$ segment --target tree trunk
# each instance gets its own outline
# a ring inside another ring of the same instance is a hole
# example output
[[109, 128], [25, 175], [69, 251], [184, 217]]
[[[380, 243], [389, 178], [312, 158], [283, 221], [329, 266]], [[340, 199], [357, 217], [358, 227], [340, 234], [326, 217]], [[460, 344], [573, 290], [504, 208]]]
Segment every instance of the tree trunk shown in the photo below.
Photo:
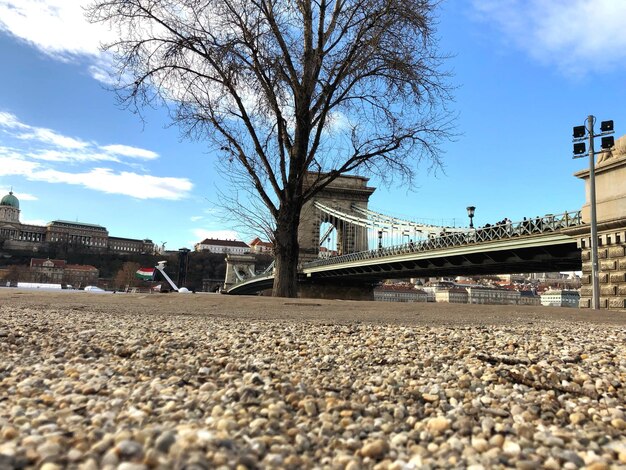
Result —
[[300, 218], [300, 206], [296, 204], [292, 204], [288, 206], [281, 206], [275, 232], [275, 275], [272, 295], [276, 297], [296, 297], [298, 290], [298, 260], [299, 256], [298, 229]]

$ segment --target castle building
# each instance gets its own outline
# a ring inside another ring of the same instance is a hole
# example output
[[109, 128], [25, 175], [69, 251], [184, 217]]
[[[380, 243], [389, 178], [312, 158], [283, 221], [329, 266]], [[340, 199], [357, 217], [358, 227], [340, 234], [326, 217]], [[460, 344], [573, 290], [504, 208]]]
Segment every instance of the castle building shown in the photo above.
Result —
[[236, 240], [226, 240], [207, 238], [200, 242], [195, 244], [194, 248], [196, 252], [206, 251], [214, 253], [241, 254], [245, 254], [250, 253], [250, 247], [244, 242]]
[[155, 249], [154, 243], [148, 239], [134, 239], [109, 236], [108, 230], [100, 225], [60, 220], [51, 221], [45, 226], [22, 224], [20, 220], [20, 208], [18, 199], [11, 191], [0, 200], [0, 241], [3, 241], [2, 248], [9, 249], [37, 251], [54, 243], [65, 244], [69, 246], [86, 248], [98, 251], [122, 254], [154, 253]]

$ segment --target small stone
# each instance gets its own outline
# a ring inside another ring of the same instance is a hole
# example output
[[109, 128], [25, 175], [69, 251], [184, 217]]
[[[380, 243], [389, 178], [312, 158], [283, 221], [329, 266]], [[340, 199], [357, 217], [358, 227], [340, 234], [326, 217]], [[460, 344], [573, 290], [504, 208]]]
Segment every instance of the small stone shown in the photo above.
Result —
[[569, 419], [571, 424], [576, 425], [583, 423], [586, 419], [586, 417], [583, 413], [577, 412], [575, 412], [569, 415]]
[[49, 462], [45, 462], [47, 463], [42, 464], [40, 468], [40, 470], [61, 470], [61, 466], [60, 466], [55, 463]]
[[123, 462], [117, 466], [116, 470], [148, 470], [148, 467], [144, 464], [140, 463], [128, 462]]
[[488, 443], [485, 439], [477, 437], [472, 437], [471, 440], [471, 444], [474, 449], [478, 452], [480, 453], [484, 452], [489, 449], [489, 445]]
[[68, 461], [73, 462], [79, 461], [83, 456], [84, 455], [82, 451], [78, 449], [74, 448], [73, 448], [68, 451], [67, 456]]
[[384, 440], [380, 439], [372, 442], [366, 443], [361, 449], [361, 454], [365, 457], [369, 457], [373, 459], [380, 459], [388, 452], [389, 448], [388, 443]]
[[8, 426], [2, 430], [2, 434], [1, 435], [4, 441], [5, 440], [11, 440], [18, 436], [18, 430], [11, 426]]
[[423, 395], [422, 393], [422, 398], [427, 402], [434, 402], [439, 401], [439, 396], [434, 394], [424, 393]]
[[221, 431], [231, 431], [237, 428], [238, 427], [237, 422], [231, 419], [225, 418], [221, 418], [217, 423], [216, 428]]
[[427, 424], [427, 429], [434, 433], [441, 433], [445, 431], [450, 428], [451, 422], [447, 418], [443, 417], [436, 417], [429, 420]]
[[617, 429], [620, 430], [626, 430], [626, 422], [625, 420], [620, 418], [616, 418], [611, 420], [611, 425]]
[[502, 447], [504, 443], [504, 437], [500, 434], [494, 434], [489, 440], [489, 444], [492, 446], [498, 447]]
[[157, 439], [155, 443], [155, 448], [160, 452], [167, 454], [170, 448], [176, 441], [176, 433], [170, 431], [166, 431], [160, 435]]
[[515, 442], [507, 440], [506, 439], [502, 446], [502, 449], [504, 453], [510, 456], [516, 456], [521, 452], [521, 448], [519, 444]]
[[114, 449], [121, 460], [131, 461], [135, 461], [140, 460], [143, 456], [143, 446], [139, 443], [135, 441], [126, 439], [119, 442]]
[[100, 462], [101, 466], [116, 466], [119, 462], [119, 458], [117, 453], [115, 449], [111, 449], [105, 453]]
[[595, 462], [593, 463], [592, 463], [586, 467], [586, 470], [609, 470], [609, 465], [604, 462]]
[[558, 470], [562, 467], [561, 466], [558, 460], [551, 456], [544, 461], [543, 467], [546, 469], [553, 470]]
[[97, 470], [100, 468], [95, 459], [91, 458], [84, 462], [79, 465], [78, 470]]
[[405, 445], [408, 440], [408, 438], [406, 434], [402, 433], [403, 434], [398, 434], [394, 436], [391, 440], [391, 446], [396, 447], [400, 447], [404, 445]]
[[318, 411], [316, 402], [313, 400], [305, 400], [302, 405], [307, 415], [311, 417], [317, 415]]

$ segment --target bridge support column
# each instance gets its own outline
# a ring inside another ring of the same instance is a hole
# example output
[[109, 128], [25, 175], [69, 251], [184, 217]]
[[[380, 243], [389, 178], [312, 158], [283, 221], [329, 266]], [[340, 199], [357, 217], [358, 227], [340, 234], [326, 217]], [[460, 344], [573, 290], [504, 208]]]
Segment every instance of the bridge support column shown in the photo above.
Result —
[[[622, 136], [616, 143], [611, 152], [603, 154], [599, 157], [595, 170], [596, 194], [596, 207], [598, 223], [598, 254], [600, 297], [600, 307], [606, 309], [626, 309], [626, 184], [626, 136]], [[571, 233], [578, 237], [578, 246], [581, 250], [583, 272], [580, 304], [581, 308], [590, 308], [592, 295], [592, 279], [590, 226], [580, 228]], [[590, 191], [589, 170], [584, 170], [574, 174], [586, 182], [586, 203], [582, 209], [582, 220], [590, 224]]]
[[229, 254], [226, 258], [226, 271], [224, 285], [224, 289], [227, 290], [235, 284], [255, 274], [256, 259], [254, 255], [235, 255]]
[[[598, 247], [599, 278], [600, 294], [600, 309], [626, 309], [626, 227], [614, 227], [613, 230], [608, 230], [599, 223], [598, 232], [599, 236]], [[590, 238], [588, 235], [578, 240], [582, 258], [582, 280], [580, 308], [590, 308], [592, 299], [591, 259]]]
[[323, 282], [301, 283], [299, 285], [298, 298], [330, 299], [353, 300], [374, 300], [374, 285], [366, 283], [352, 283], [345, 281], [334, 280], [333, 282]]

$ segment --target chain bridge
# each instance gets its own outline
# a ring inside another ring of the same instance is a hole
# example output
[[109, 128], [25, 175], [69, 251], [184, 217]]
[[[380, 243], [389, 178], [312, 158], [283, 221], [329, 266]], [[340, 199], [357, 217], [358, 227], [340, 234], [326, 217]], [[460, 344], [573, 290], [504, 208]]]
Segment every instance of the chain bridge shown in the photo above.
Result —
[[[371, 298], [373, 286], [384, 279], [399, 278], [582, 270], [581, 307], [590, 307], [591, 299], [590, 170], [581, 170], [574, 175], [585, 182], [586, 202], [581, 209], [559, 214], [553, 214], [478, 228], [460, 227], [448, 221], [404, 220], [368, 209], [369, 198], [376, 188], [367, 186], [368, 178], [356, 176], [341, 176], [306, 204], [302, 211], [298, 237], [300, 248], [300, 297]], [[626, 176], [626, 135], [617, 141], [614, 151], [596, 163], [595, 173], [600, 295], [601, 308], [626, 309]], [[225, 288], [230, 294], [253, 294], [272, 287], [273, 280], [272, 268], [257, 276], [248, 276], [250, 260], [227, 260], [230, 271], [240, 274], [226, 279]]]
[[[338, 231], [357, 233], [356, 228], [364, 229], [367, 239], [372, 241], [370, 249], [349, 253], [321, 251], [319, 258], [300, 264], [301, 284], [311, 287], [332, 285], [340, 289], [354, 290], [357, 285], [369, 286], [385, 279], [398, 278], [479, 274], [493, 274], [511, 272], [543, 272], [581, 269], [581, 259], [576, 240], [567, 234], [568, 230], [582, 226], [581, 212], [577, 211], [474, 229], [431, 225], [401, 220], [368, 210], [357, 210], [361, 217], [345, 213], [319, 203], [314, 206], [320, 211], [319, 218], [329, 218]], [[247, 279], [233, 286], [228, 292], [235, 294], [251, 294], [270, 287], [273, 281], [273, 274], [269, 271], [258, 276]]]

